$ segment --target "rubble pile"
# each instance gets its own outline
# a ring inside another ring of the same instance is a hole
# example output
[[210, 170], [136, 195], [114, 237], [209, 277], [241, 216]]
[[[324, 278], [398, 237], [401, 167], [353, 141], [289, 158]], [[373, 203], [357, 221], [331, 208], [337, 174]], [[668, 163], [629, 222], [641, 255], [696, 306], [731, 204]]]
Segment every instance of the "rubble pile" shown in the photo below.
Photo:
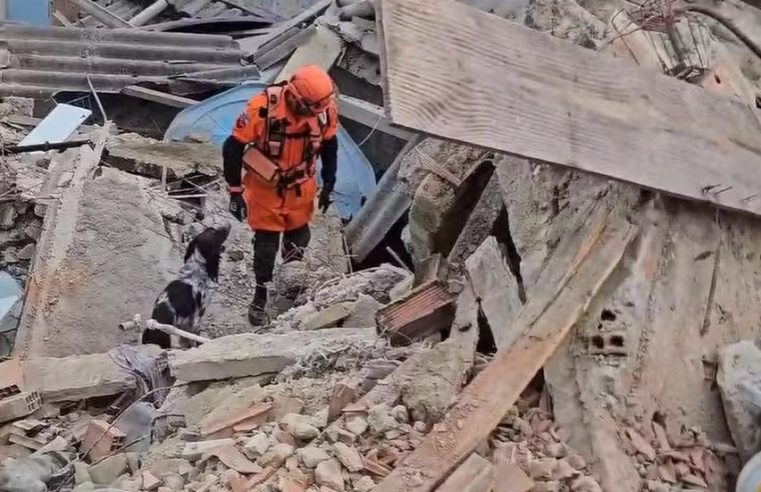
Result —
[[[56, 28], [9, 25], [5, 35], [23, 31], [27, 43], [8, 42], [8, 63], [0, 67], [0, 307], [0, 378], [0, 491], [311, 492], [619, 492], [726, 491], [751, 483], [761, 448], [761, 351], [757, 346], [761, 245], [754, 194], [735, 197], [757, 157], [755, 107], [761, 72], [757, 38], [761, 11], [734, 0], [665, 10], [651, 3], [629, 7], [607, 0], [450, 1], [350, 0], [304, 2], [239, 0], [152, 2], [79, 0], [55, 7]], [[250, 227], [230, 217], [220, 148], [248, 99], [268, 84], [283, 81], [305, 64], [318, 64], [333, 76], [341, 122], [338, 173], [333, 205], [310, 223], [312, 239], [301, 261], [277, 261], [263, 324], [250, 327], [247, 314], [255, 286]], [[219, 272], [198, 333], [162, 327], [193, 343], [166, 349], [139, 343], [157, 293], [179, 273], [187, 245], [206, 228], [230, 223]], [[665, 105], [635, 112], [631, 102]], [[647, 140], [655, 149], [630, 157]], [[687, 163], [698, 147], [708, 156]], [[511, 90], [480, 90], [482, 82]], [[447, 45], [447, 65], [436, 50]], [[662, 169], [680, 169], [680, 180]]]

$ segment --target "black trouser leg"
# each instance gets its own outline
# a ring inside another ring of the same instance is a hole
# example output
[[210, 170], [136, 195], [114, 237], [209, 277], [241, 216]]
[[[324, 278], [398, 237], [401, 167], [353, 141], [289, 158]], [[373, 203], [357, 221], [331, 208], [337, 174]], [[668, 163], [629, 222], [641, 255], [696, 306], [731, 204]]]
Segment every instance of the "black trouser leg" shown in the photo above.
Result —
[[275, 261], [279, 246], [280, 236], [280, 232], [264, 231], [254, 231], [253, 247], [254, 253], [254, 273], [256, 284], [253, 306], [261, 310], [266, 307], [267, 297], [267, 291], [266, 284], [272, 280]]
[[297, 229], [284, 232], [282, 255], [284, 263], [292, 261], [299, 261], [303, 259], [304, 252], [310, 242], [311, 234], [308, 223]]

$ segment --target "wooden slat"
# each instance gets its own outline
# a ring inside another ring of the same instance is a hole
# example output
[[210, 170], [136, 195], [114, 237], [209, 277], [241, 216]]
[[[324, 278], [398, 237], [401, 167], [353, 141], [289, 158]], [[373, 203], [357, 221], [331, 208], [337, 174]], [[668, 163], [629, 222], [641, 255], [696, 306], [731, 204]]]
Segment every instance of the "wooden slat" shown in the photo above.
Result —
[[277, 82], [288, 80], [300, 67], [310, 64], [318, 65], [328, 72], [342, 52], [344, 43], [340, 36], [326, 27], [322, 26], [316, 26], [314, 31], [295, 51], [281, 71], [278, 74], [275, 80]]
[[752, 107], [708, 94], [699, 87], [631, 66], [628, 62], [589, 50], [450, 0], [381, 0], [381, 30], [384, 37], [382, 63], [387, 91], [386, 105], [393, 123], [446, 138], [606, 176], [681, 197], [713, 203], [728, 208], [761, 215], [761, 123]]
[[242, 50], [249, 53], [253, 53], [259, 48], [278, 37], [283, 33], [295, 27], [316, 17], [329, 7], [333, 0], [320, 0], [311, 7], [293, 18], [273, 26], [273, 30], [270, 34], [263, 36], [257, 36], [253, 38], [243, 38], [238, 40], [239, 45]]
[[192, 99], [179, 96], [135, 85], [133, 85], [124, 87], [121, 91], [123, 94], [173, 107], [184, 108], [197, 104], [198, 101]]
[[411, 140], [414, 134], [405, 129], [397, 127], [391, 125], [389, 119], [385, 116], [383, 108], [369, 102], [349, 96], [343, 95], [339, 95], [338, 102], [339, 115], [380, 131], [404, 140]]
[[[569, 262], [563, 253], [552, 270], [561, 270], [563, 280], [551, 284], [546, 283], [543, 295], [536, 295], [524, 308], [515, 323], [515, 329], [524, 334], [513, 346], [499, 352], [492, 362], [465, 388], [458, 401], [442, 422], [398, 468], [375, 488], [373, 492], [432, 491], [444, 481], [451, 470], [458, 466], [489, 435], [587, 308], [601, 287], [618, 265], [629, 243], [636, 233], [636, 228], [622, 219], [611, 219], [606, 214], [601, 222], [592, 224], [584, 230], [589, 232]], [[548, 271], [543, 275], [547, 281], [556, 275], [557, 271]]]

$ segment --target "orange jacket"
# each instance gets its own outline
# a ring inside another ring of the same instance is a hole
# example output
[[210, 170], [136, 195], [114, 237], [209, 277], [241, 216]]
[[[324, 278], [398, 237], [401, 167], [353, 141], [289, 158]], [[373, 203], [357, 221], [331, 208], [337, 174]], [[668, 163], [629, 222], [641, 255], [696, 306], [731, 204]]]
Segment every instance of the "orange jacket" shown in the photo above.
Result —
[[[240, 144], [256, 147], [269, 157], [283, 173], [301, 168], [307, 172], [298, 182], [297, 186], [287, 187], [274, 185], [262, 179], [254, 172], [246, 170], [242, 181], [247, 208], [249, 225], [255, 230], [281, 231], [295, 229], [308, 223], [312, 218], [317, 187], [314, 172], [314, 165], [324, 141], [335, 141], [338, 128], [336, 101], [331, 101], [325, 112], [315, 116], [298, 116], [290, 111], [283, 95], [284, 86], [271, 86], [252, 98], [244, 111], [237, 120], [232, 131], [232, 138]], [[225, 174], [229, 184], [236, 187], [235, 174], [240, 176], [242, 165], [240, 161], [236, 165], [225, 158]], [[335, 169], [333, 165], [332, 176], [326, 176], [332, 183], [335, 179]]]

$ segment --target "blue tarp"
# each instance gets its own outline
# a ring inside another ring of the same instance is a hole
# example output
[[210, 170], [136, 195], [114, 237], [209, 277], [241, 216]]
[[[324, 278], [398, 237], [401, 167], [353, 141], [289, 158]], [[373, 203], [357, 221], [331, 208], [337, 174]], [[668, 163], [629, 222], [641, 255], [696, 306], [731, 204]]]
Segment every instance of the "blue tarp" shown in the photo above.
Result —
[[[182, 141], [190, 137], [207, 137], [220, 148], [229, 135], [236, 119], [243, 110], [248, 100], [265, 87], [262, 83], [248, 83], [234, 88], [205, 100], [184, 110], [177, 115], [165, 133], [164, 141]], [[363, 202], [363, 198], [370, 195], [376, 184], [373, 167], [346, 131], [341, 127], [338, 134], [339, 147], [337, 179], [333, 198], [341, 217], [347, 220], [357, 213]]]
[[50, 0], [7, 0], [7, 20], [9, 21], [44, 27], [50, 26]]

